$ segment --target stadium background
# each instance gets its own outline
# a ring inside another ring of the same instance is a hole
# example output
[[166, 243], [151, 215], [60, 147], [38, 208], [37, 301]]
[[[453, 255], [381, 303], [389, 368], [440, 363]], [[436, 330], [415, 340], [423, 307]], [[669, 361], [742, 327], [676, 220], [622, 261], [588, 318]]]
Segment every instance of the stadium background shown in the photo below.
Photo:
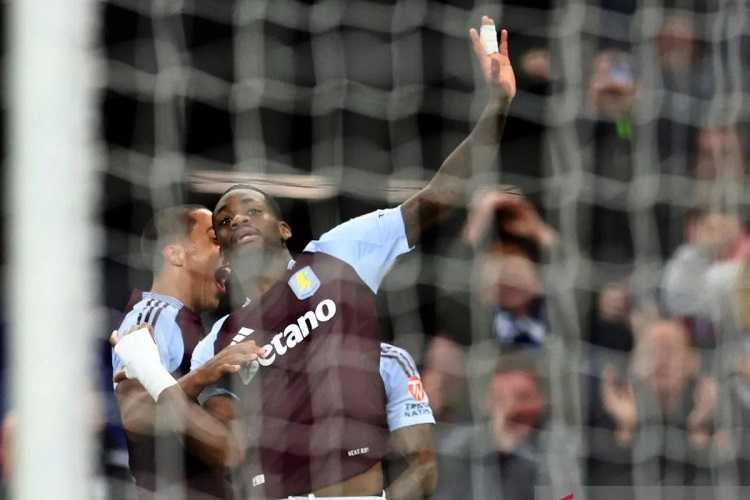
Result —
[[[506, 182], [518, 186], [557, 230], [568, 252], [549, 273], [558, 281], [549, 293], [552, 421], [564, 421], [572, 436], [587, 436], [587, 416], [580, 412], [593, 386], [588, 387], [586, 354], [594, 325], [596, 294], [603, 286], [632, 272], [633, 300], [647, 300], [657, 287], [663, 263], [683, 241], [684, 213], [697, 202], [694, 162], [698, 132], [703, 127], [730, 124], [743, 128], [747, 99], [747, 13], [741, 2], [519, 1], [484, 4], [464, 1], [203, 2], [203, 1], [153, 3], [124, 0], [102, 3], [102, 59], [106, 70], [101, 102], [102, 133], [105, 140], [103, 218], [108, 244], [102, 255], [108, 308], [116, 310], [126, 301], [127, 288], [149, 284], [140, 266], [137, 233], [155, 208], [189, 200], [211, 205], [227, 185], [247, 178], [279, 197], [295, 232], [292, 251], [338, 222], [385, 205], [394, 206], [428, 178], [470, 129], [485, 100], [465, 33], [485, 13], [511, 30], [509, 42], [520, 90], [510, 112], [495, 177], [477, 183]], [[439, 309], [445, 295], [466, 293], [467, 253], [457, 243], [462, 221], [454, 220], [432, 235], [418, 252], [399, 264], [380, 299], [388, 335], [422, 362], [431, 336], [444, 329]], [[597, 121], [589, 103], [594, 56], [607, 48], [631, 53], [633, 78], [640, 83], [637, 105], [632, 113], [635, 133], [613, 144], [606, 126]], [[679, 13], [692, 21], [695, 50], [686, 82], [663, 76], [656, 38], [666, 18]], [[717, 180], [712, 199], [731, 200], [732, 208], [743, 211], [745, 184]], [[548, 56], [549, 74], [545, 78], [526, 71], [522, 59], [534, 49]], [[458, 307], [442, 314], [466, 313]]]
[[[475, 73], [465, 32], [472, 14], [481, 11], [470, 2], [323, 2], [314, 7], [314, 2], [177, 2], [163, 12], [143, 2], [105, 2], [102, 31], [106, 54], [107, 84], [102, 97], [102, 129], [107, 145], [103, 218], [109, 234], [105, 260], [108, 305], [115, 307], [127, 300], [123, 285], [134, 278], [143, 284], [137, 265], [137, 241], [133, 240], [154, 207], [182, 199], [212, 205], [223, 188], [247, 175], [269, 176], [261, 185], [272, 184], [277, 176], [322, 175], [323, 185], [315, 190], [299, 177], [281, 178], [288, 190], [277, 192], [294, 227], [293, 249], [299, 251], [309, 239], [341, 221], [381, 206], [396, 204], [437, 169], [447, 155], [468, 132], [482, 99], [474, 94]], [[541, 168], [539, 138], [542, 109], [526, 110], [507, 125], [508, 146], [522, 153], [523, 165], [515, 165], [513, 180], [533, 195], [538, 193]], [[547, 46], [544, 37], [547, 2], [523, 2], [524, 8], [503, 15], [503, 24], [513, 27], [513, 54], [532, 46]], [[539, 89], [523, 88], [540, 108]], [[496, 4], [484, 10], [497, 16], [501, 9]]]
[[[103, 304], [115, 319], [131, 288], [149, 286], [139, 253], [139, 232], [155, 209], [186, 201], [213, 205], [219, 193], [234, 182], [253, 181], [278, 196], [294, 228], [293, 251], [338, 222], [379, 207], [395, 205], [427, 179], [468, 132], [484, 100], [465, 32], [486, 13], [511, 30], [510, 49], [520, 87], [506, 129], [495, 180], [520, 187], [571, 250], [560, 263], [575, 271], [556, 274], [565, 278], [558, 289], [558, 322], [550, 330], [564, 341], [555, 348], [560, 385], [586, 370], [575, 362], [589, 339], [596, 293], [610, 280], [633, 272], [632, 285], [646, 296], [656, 287], [663, 265], [683, 241], [685, 214], [697, 201], [690, 195], [702, 186], [694, 172], [699, 129], [709, 126], [736, 126], [743, 151], [748, 151], [746, 132], [750, 19], [743, 1], [531, 0], [484, 3], [461, 1], [205, 1], [145, 2], [137, 0], [108, 0], [99, 3], [100, 127], [101, 219], [106, 241], [100, 253]], [[381, 300], [390, 338], [407, 347], [421, 363], [430, 337], [439, 331], [441, 294], [461, 288], [463, 251], [454, 247], [462, 222], [458, 219], [431, 235], [418, 252], [400, 263]], [[589, 77], [595, 53], [611, 47], [632, 53], [640, 91], [634, 114], [635, 134], [626, 141], [627, 173], [587, 160], [607, 158], [588, 106]], [[662, 22], [674, 13], [691, 18], [696, 48], [686, 82], [668, 82], [662, 75], [656, 44]], [[710, 180], [712, 195], [744, 215], [748, 198], [743, 176]], [[607, 233], [598, 231], [611, 209], [633, 223], [632, 248], [612, 254]], [[534, 49], [548, 52], [550, 76], [542, 79], [521, 69], [522, 57]], [[558, 392], [559, 413], [584, 433], [581, 417]], [[102, 360], [109, 355], [102, 341]]]

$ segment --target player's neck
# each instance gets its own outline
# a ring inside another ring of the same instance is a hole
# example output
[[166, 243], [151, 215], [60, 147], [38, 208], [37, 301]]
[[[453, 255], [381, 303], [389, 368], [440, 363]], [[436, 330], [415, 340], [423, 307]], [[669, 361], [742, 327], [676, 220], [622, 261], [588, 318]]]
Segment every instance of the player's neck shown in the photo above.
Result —
[[288, 249], [284, 248], [278, 251], [253, 258], [244, 259], [244, 261], [239, 268], [238, 278], [245, 296], [252, 298], [256, 298], [262, 295], [267, 291], [286, 274], [289, 261], [292, 259]]
[[164, 270], [154, 277], [150, 292], [172, 297], [180, 301], [186, 307], [195, 311], [195, 307], [191, 292], [192, 283], [189, 277], [177, 272], [169, 272], [169, 270]]

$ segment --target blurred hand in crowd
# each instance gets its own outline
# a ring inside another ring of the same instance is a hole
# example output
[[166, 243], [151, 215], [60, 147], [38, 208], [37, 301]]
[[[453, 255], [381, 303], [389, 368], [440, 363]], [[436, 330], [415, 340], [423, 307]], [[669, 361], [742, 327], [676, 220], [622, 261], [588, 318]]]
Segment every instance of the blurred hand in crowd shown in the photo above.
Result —
[[615, 437], [620, 444], [626, 445], [631, 441], [637, 422], [637, 407], [636, 400], [632, 384], [628, 381], [618, 381], [616, 370], [612, 366], [608, 366], [603, 369], [600, 387], [600, 396], [605, 410], [615, 422]]
[[497, 187], [492, 189], [478, 192], [475, 196], [470, 206], [470, 211], [463, 232], [463, 239], [474, 248], [478, 248], [488, 237], [488, 232], [492, 230], [496, 216], [502, 216], [502, 229], [514, 236], [531, 240], [547, 250], [556, 244], [557, 238], [555, 231], [545, 224], [534, 207], [521, 195], [506, 187]]
[[496, 373], [491, 380], [488, 390], [487, 401], [491, 428], [498, 451], [505, 452], [510, 452], [517, 448], [533, 434], [538, 427], [545, 406], [545, 402], [535, 377], [532, 373], [519, 370]]
[[696, 385], [693, 396], [693, 408], [687, 419], [688, 427], [689, 437], [693, 446], [701, 448], [705, 447], [710, 441], [712, 433], [712, 423], [718, 395], [718, 386], [716, 380], [712, 377], [702, 377]]

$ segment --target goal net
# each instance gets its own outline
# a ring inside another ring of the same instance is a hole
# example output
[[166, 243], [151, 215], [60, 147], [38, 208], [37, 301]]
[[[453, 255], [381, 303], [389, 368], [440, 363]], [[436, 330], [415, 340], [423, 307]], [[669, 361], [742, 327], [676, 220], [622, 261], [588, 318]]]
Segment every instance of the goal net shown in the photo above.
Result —
[[[213, 209], [222, 192], [236, 183], [251, 184], [277, 198], [294, 232], [288, 246], [294, 255], [337, 224], [377, 209], [397, 206], [423, 187], [472, 129], [488, 99], [467, 33], [486, 14], [507, 30], [518, 92], [510, 108], [499, 154], [490, 167], [467, 180], [467, 205], [427, 234], [414, 251], [401, 258], [384, 281], [377, 299], [384, 340], [409, 352], [417, 365], [437, 423], [432, 429], [438, 472], [433, 498], [535, 498], [590, 497], [655, 498], [659, 495], [739, 498], [750, 479], [750, 345], [744, 337], [748, 283], [743, 273], [750, 250], [747, 173], [750, 22], [745, 1], [514, 0], [488, 3], [444, 0], [279, 0], [171, 1], [105, 0], [60, 6], [60, 21], [39, 2], [5, 7], [12, 21], [7, 76], [13, 83], [10, 119], [6, 234], [9, 242], [10, 370], [5, 373], [14, 395], [8, 406], [17, 415], [17, 492], [30, 491], [43, 465], [27, 458], [44, 443], [57, 443], [44, 471], [60, 470], [47, 490], [61, 493], [67, 449], [77, 477], [92, 479], [64, 498], [134, 498], [126, 441], [111, 381], [109, 332], [118, 325], [132, 289], [149, 290], [153, 276], [141, 254], [143, 228], [156, 211], [195, 202]], [[491, 198], [487, 192], [520, 195], [529, 205], [524, 220], [500, 200], [488, 212], [492, 218], [478, 242], [467, 236], [466, 220]], [[385, 476], [389, 488], [410, 471], [403, 457], [391, 457]], [[530, 215], [552, 240], [522, 232]], [[43, 42], [53, 48], [66, 40], [79, 52], [33, 49]], [[205, 328], [232, 308], [223, 302], [221, 310], [203, 315]], [[58, 33], [64, 17], [74, 28]], [[53, 383], [58, 366], [66, 375]]]

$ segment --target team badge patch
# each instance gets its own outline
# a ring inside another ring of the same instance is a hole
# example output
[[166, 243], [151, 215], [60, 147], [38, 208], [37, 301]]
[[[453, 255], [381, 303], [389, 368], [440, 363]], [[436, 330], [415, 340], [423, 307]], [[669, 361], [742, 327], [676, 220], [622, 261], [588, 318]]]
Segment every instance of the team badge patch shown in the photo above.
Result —
[[304, 300], [312, 296], [320, 288], [320, 281], [313, 271], [309, 266], [305, 266], [305, 267], [293, 274], [288, 281], [290, 287], [298, 299]]
[[420, 377], [413, 376], [409, 378], [407, 388], [409, 392], [415, 401], [422, 401], [424, 398], [424, 391]]

